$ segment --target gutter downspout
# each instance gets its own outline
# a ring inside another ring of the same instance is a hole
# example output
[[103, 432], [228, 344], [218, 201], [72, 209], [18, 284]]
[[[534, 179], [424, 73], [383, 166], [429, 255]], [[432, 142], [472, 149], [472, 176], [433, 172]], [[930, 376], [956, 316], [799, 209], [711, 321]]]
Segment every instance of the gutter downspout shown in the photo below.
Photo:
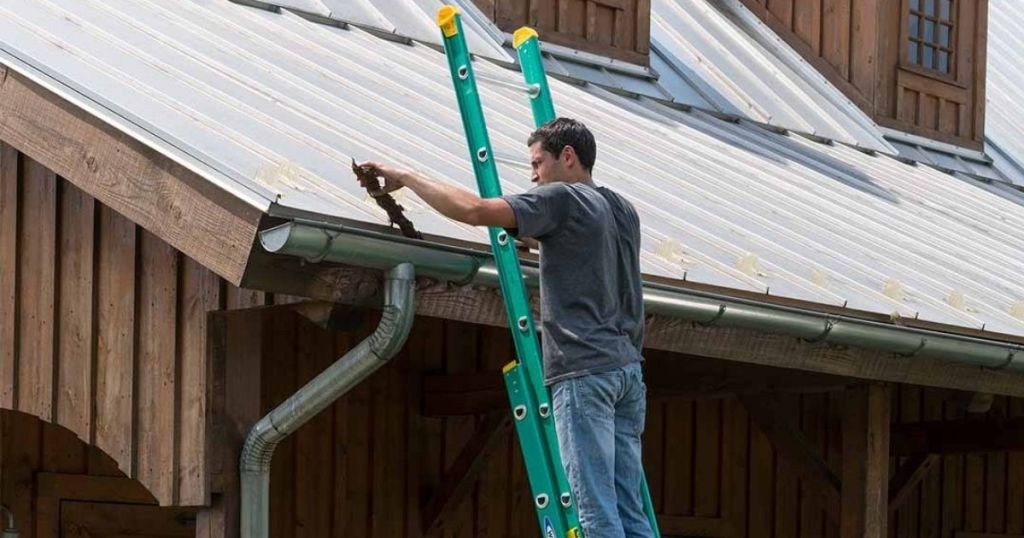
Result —
[[[907, 357], [921, 355], [994, 370], [1024, 371], [1024, 345], [892, 324], [846, 316], [645, 282], [644, 287], [644, 303], [646, 312], [689, 320], [699, 324], [749, 329], [792, 336], [811, 342], [853, 346], [899, 354]], [[260, 232], [262, 247], [272, 253], [297, 256], [311, 262], [328, 261], [373, 268], [388, 267], [400, 259], [416, 264], [418, 274], [460, 284], [498, 285], [497, 270], [489, 254], [445, 245], [434, 245], [359, 228], [297, 220]], [[527, 286], [536, 287], [539, 280], [537, 269], [523, 262], [523, 275]]]
[[255, 424], [249, 433], [243, 447], [240, 460], [241, 482], [241, 538], [269, 538], [269, 487], [272, 456], [277, 444], [335, 401], [349, 390], [385, 364], [403, 347], [412, 325], [415, 309], [415, 269], [412, 263], [401, 263], [389, 270], [386, 276], [382, 319], [374, 332]]

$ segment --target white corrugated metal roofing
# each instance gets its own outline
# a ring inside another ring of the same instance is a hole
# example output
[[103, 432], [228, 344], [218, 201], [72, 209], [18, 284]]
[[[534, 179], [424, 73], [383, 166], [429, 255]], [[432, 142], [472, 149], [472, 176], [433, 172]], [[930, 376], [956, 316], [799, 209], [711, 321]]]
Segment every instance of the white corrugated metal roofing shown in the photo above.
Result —
[[1011, 180], [1020, 185], [1024, 185], [1024, 117], [1024, 47], [1024, 36], [1020, 33], [1024, 25], [1024, 7], [1019, 0], [989, 0], [989, 27], [987, 61], [985, 134], [989, 144], [987, 151], [994, 153], [994, 158], [1003, 161], [1003, 168], [1010, 170]]
[[[647, 98], [630, 99], [599, 88], [552, 81], [552, 90], [559, 113], [584, 119], [600, 141], [596, 180], [621, 192], [636, 204], [644, 225], [642, 269], [649, 275], [697, 282], [832, 305], [1020, 335], [1024, 334], [1024, 238], [1024, 193], [997, 185], [988, 185], [839, 145], [828, 145], [717, 119], [699, 111], [684, 112]], [[352, 178], [349, 158], [393, 160], [470, 189], [474, 183], [444, 55], [429, 47], [385, 41], [357, 28], [342, 29], [313, 23], [287, 12], [277, 14], [216, 0], [39, 0], [28, 3], [0, 0], [0, 58], [14, 69], [27, 74], [259, 206], [374, 223], [387, 221]], [[490, 131], [506, 193], [528, 189], [524, 141], [532, 126], [525, 96], [506, 87], [482, 86]], [[408, 215], [425, 233], [485, 244], [485, 231], [443, 219], [407, 194]], [[519, 73], [481, 60], [473, 66], [494, 78], [519, 81]]]
[[683, 64], [680, 69], [692, 74], [689, 79], [693, 85], [703, 89], [705, 96], [719, 111], [734, 113], [756, 121], [888, 153], [895, 153], [873, 121], [737, 0], [653, 0], [652, 5], [652, 42], [666, 57]]
[[[257, 0], [261, 3], [292, 9], [343, 22], [355, 24], [426, 42], [441, 44], [435, 21], [437, 10], [448, 2], [439, 0]], [[476, 53], [490, 58], [513, 62], [513, 55], [503, 47], [503, 35], [494, 25], [476, 12], [471, 2], [465, 2], [463, 24], [469, 47]]]
[[[631, 75], [599, 64], [577, 61], [565, 55], [547, 57], [548, 73], [556, 73], [608, 87], [703, 108], [879, 151], [895, 153], [871, 120], [737, 1], [675, 0], [652, 1], [652, 44], [651, 65], [659, 77]], [[291, 8], [340, 21], [378, 29], [429, 43], [441, 44], [433, 17], [443, 0], [258, 0], [269, 5]], [[455, 0], [468, 14], [464, 19], [469, 47], [476, 54], [501, 61], [512, 61], [516, 53], [505, 46], [505, 36], [474, 7], [471, 0]]]

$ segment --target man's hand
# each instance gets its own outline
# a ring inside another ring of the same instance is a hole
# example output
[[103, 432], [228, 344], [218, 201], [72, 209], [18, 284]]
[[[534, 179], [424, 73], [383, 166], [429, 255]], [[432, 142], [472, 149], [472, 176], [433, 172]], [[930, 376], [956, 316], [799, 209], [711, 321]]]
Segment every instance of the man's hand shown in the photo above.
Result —
[[[367, 170], [367, 176], [374, 179], [360, 180], [364, 187], [366, 182], [375, 182], [369, 186], [372, 196], [378, 196], [392, 192], [403, 187], [408, 187], [426, 203], [448, 218], [475, 226], [495, 226], [509, 228], [515, 227], [515, 217], [511, 206], [505, 201], [499, 198], [484, 199], [461, 188], [430, 179], [413, 171], [376, 162], [367, 162], [357, 166]], [[384, 178], [384, 187], [379, 186], [379, 178]]]
[[408, 170], [377, 162], [365, 162], [357, 165], [361, 168], [368, 171], [367, 177], [373, 177], [375, 182], [379, 178], [383, 178], [384, 182], [383, 188], [379, 183], [368, 185], [369, 180], [365, 177], [358, 178], [361, 185], [373, 196], [379, 196], [393, 192], [405, 186], [407, 179], [412, 176]]

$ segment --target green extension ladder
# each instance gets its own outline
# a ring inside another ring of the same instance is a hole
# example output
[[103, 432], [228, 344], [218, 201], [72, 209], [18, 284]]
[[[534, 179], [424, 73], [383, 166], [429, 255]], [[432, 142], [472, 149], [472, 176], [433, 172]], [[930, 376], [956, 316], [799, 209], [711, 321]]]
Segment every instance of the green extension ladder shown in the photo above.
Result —
[[[488, 230], [499, 275], [500, 285], [518, 359], [504, 366], [503, 373], [540, 528], [543, 538], [583, 538], [575, 503], [563, 467], [555, 430], [550, 394], [543, 380], [540, 348], [514, 242], [504, 230], [493, 227]], [[486, 198], [501, 196], [499, 180], [459, 12], [455, 6], [446, 5], [439, 10], [437, 20], [442, 36], [480, 195]], [[536, 126], [542, 125], [556, 118], [542, 62], [537, 32], [525, 27], [515, 33], [513, 43], [518, 52]], [[660, 537], [645, 478], [642, 484], [645, 508], [655, 536]]]

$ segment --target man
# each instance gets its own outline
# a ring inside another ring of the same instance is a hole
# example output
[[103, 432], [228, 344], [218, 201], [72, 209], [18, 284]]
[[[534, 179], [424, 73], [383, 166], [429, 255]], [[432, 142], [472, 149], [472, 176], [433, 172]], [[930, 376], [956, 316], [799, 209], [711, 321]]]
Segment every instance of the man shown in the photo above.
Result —
[[639, 270], [640, 222], [632, 205], [614, 192], [594, 184], [590, 175], [597, 155], [594, 137], [581, 122], [561, 117], [537, 129], [528, 139], [534, 189], [524, 194], [485, 199], [461, 189], [430, 180], [414, 172], [368, 162], [385, 181], [384, 193], [406, 186], [445, 217], [473, 225], [503, 227], [519, 238], [531, 238], [539, 243], [542, 329], [545, 383], [551, 388], [557, 435], [566, 472], [578, 506], [582, 529], [587, 538], [645, 538], [653, 536], [643, 507], [641, 495], [641, 443], [646, 407], [646, 390], [641, 373], [643, 326], [642, 284]]

